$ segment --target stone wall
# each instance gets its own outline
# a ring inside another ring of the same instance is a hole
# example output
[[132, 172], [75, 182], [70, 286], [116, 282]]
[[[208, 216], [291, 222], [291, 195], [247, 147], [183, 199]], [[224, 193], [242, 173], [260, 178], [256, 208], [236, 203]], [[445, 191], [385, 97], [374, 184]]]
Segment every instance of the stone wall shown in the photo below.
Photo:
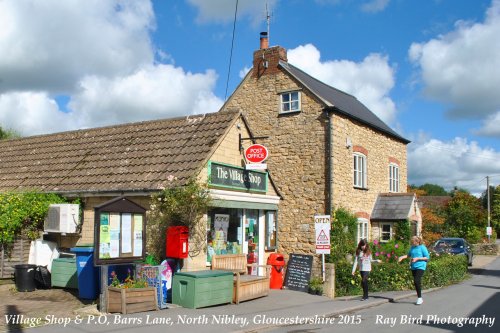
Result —
[[[272, 75], [263, 75], [255, 76], [250, 72], [226, 104], [224, 108], [240, 110], [248, 120], [250, 128], [255, 136], [269, 136], [258, 141], [269, 148], [268, 168], [283, 198], [279, 212], [279, 252], [284, 254], [297, 253], [315, 254], [314, 214], [324, 214], [326, 210], [325, 203], [327, 185], [325, 180], [326, 172], [325, 150], [327, 119], [323, 110], [323, 105], [307, 89], [303, 88], [289, 76], [280, 71]], [[362, 212], [361, 216], [370, 216], [378, 192], [389, 192], [389, 162], [399, 161], [400, 173], [400, 191], [406, 191], [407, 178], [406, 148], [404, 144], [344, 116], [337, 114], [333, 116], [333, 157], [334, 189], [333, 198], [334, 206], [343, 206], [355, 213]], [[368, 152], [368, 190], [353, 189], [352, 148], [346, 147], [346, 138], [350, 138], [352, 144], [364, 147]], [[279, 114], [280, 100], [280, 92], [301, 90], [301, 112], [286, 114]]]
[[498, 255], [500, 252], [500, 248], [499, 244], [493, 243], [482, 243], [480, 244], [472, 244], [474, 256], [475, 255]]

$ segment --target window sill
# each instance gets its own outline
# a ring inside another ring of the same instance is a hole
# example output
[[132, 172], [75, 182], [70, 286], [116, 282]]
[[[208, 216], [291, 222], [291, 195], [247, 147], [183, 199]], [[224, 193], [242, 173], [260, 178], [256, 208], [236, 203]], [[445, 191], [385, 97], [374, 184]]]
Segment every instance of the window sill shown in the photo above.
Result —
[[296, 111], [280, 112], [278, 114], [279, 117], [291, 115], [295, 115], [301, 113], [302, 111], [303, 110], [298, 110]]
[[354, 186], [352, 187], [356, 190], [360, 190], [367, 191], [370, 190], [366, 187], [362, 187]]

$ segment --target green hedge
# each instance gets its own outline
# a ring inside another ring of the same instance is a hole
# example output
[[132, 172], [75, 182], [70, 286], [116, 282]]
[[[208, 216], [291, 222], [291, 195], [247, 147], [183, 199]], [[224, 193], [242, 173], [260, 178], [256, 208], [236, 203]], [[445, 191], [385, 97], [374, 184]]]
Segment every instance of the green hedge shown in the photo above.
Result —
[[[467, 258], [464, 256], [442, 255], [440, 256], [433, 256], [429, 262], [422, 281], [424, 289], [449, 285], [463, 280], [468, 277], [467, 268]], [[379, 264], [374, 263], [372, 266], [372, 271], [369, 278], [369, 292], [410, 290], [414, 289], [412, 275], [409, 266], [409, 259], [407, 259], [400, 263], [390, 262]], [[336, 296], [358, 295], [362, 293], [361, 284], [360, 286], [361, 279], [358, 270], [354, 277], [351, 275], [352, 269], [352, 264], [345, 261], [336, 264], [335, 270], [336, 274]]]

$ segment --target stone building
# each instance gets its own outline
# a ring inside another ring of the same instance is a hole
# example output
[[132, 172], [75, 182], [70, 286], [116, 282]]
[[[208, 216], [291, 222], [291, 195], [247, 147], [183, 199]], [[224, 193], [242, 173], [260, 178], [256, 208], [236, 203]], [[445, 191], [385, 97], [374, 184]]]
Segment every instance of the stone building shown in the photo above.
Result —
[[[271, 250], [276, 242], [276, 219], [280, 197], [267, 173], [263, 171], [245, 171], [243, 152], [240, 148], [240, 138], [248, 138], [252, 136], [246, 121], [237, 110], [207, 114], [81, 130], [0, 141], [0, 192], [37, 190], [43, 192], [57, 193], [67, 198], [80, 198], [83, 217], [76, 234], [49, 233], [43, 236], [45, 240], [55, 241], [62, 249], [84, 244], [94, 245], [96, 224], [94, 208], [118, 197], [123, 197], [148, 210], [152, 193], [158, 193], [161, 189], [184, 186], [192, 177], [208, 184], [211, 205], [203, 221], [203, 232], [207, 232], [207, 242], [193, 244], [190, 240], [190, 248], [198, 248], [184, 262], [184, 268], [188, 270], [204, 269], [208, 263], [207, 248], [211, 248], [216, 253], [252, 253], [263, 262], [266, 250]], [[126, 257], [128, 253], [121, 246], [116, 255]], [[215, 238], [216, 231], [224, 231], [218, 234]]]
[[406, 192], [407, 182], [407, 145], [409, 141], [390, 128], [355, 97], [323, 83], [287, 62], [287, 51], [279, 46], [269, 47], [267, 37], [262, 36], [260, 49], [253, 53], [253, 67], [224, 105], [222, 110], [240, 110], [251, 124], [254, 136], [262, 138], [257, 141], [269, 148], [268, 167], [283, 198], [280, 208], [278, 226], [279, 251], [285, 253], [315, 253], [315, 238], [313, 218], [315, 214], [330, 214], [335, 207], [346, 207], [358, 217], [358, 239], [363, 238], [377, 239], [382, 238], [381, 223], [392, 229], [394, 221], [384, 221], [370, 222], [378, 198], [381, 194]]

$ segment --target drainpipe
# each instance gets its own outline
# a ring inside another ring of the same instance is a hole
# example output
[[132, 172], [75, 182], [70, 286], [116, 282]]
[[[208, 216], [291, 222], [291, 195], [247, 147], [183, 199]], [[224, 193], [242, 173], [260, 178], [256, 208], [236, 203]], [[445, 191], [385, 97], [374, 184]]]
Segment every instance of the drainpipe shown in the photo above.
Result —
[[[326, 108], [324, 109], [327, 122], [326, 134], [325, 143], [325, 152], [326, 174], [326, 194], [325, 211], [326, 215], [330, 215], [332, 217], [333, 191], [333, 159], [332, 155], [333, 151], [332, 136], [332, 126], [333, 128], [332, 119], [332, 113], [330, 109]], [[322, 279], [324, 283], [326, 275], [325, 268], [325, 256], [326, 255], [322, 254]]]
[[326, 167], [326, 193], [326, 215], [332, 215], [333, 195], [333, 159], [332, 155], [333, 151], [333, 142], [332, 144], [333, 136], [333, 122], [331, 109], [326, 108], [324, 109], [327, 120], [326, 137], [325, 157]]

